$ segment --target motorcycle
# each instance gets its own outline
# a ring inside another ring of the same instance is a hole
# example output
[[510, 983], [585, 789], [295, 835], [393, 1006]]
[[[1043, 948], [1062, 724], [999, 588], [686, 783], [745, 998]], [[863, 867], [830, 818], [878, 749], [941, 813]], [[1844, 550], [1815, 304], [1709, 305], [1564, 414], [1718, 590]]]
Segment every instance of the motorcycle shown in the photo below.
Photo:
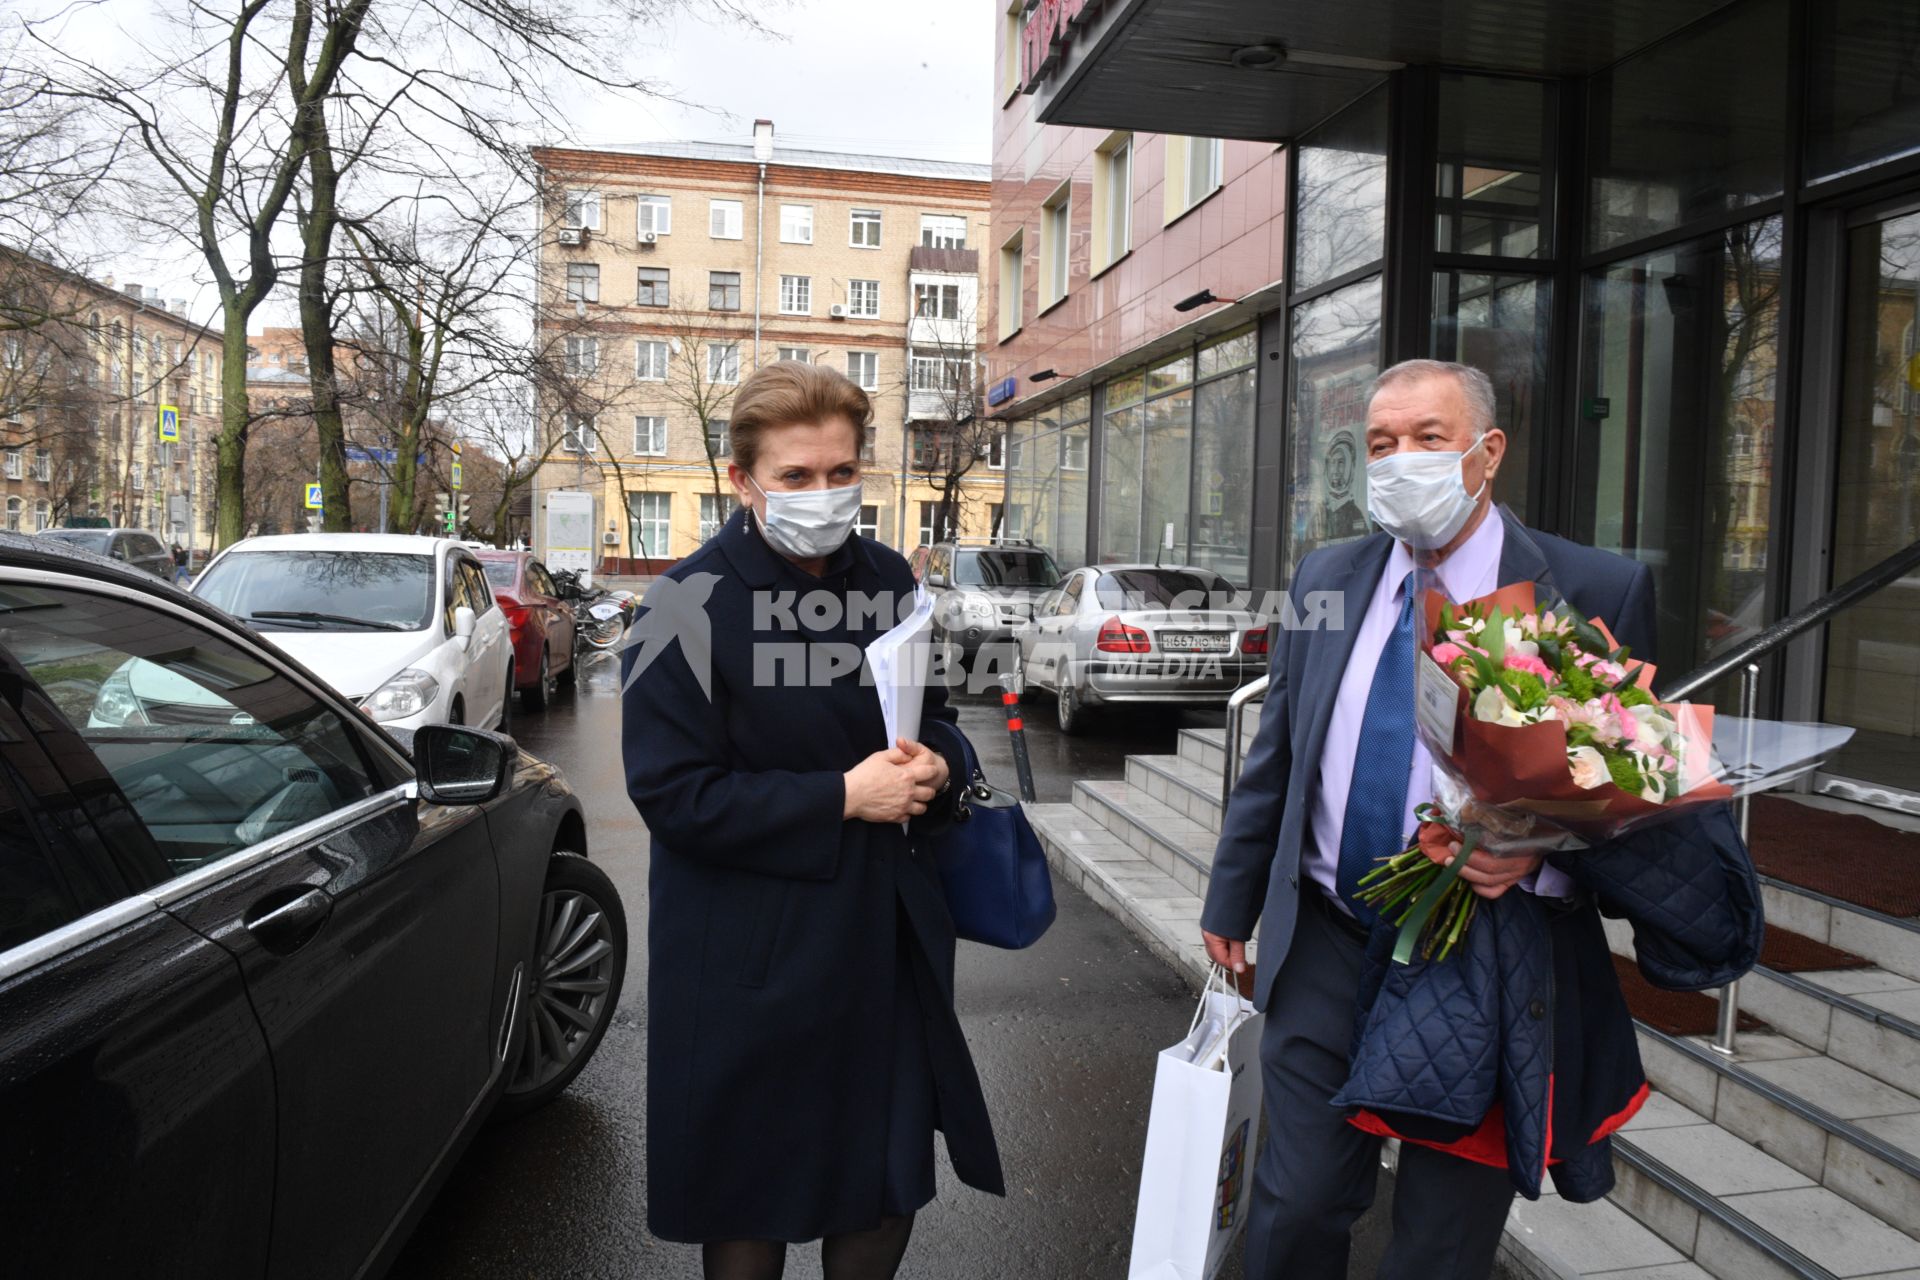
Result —
[[608, 591], [604, 588], [583, 586], [578, 571], [552, 571], [560, 597], [572, 604], [576, 619], [576, 634], [579, 644], [592, 651], [609, 651], [618, 645], [636, 616], [638, 597], [628, 590]]

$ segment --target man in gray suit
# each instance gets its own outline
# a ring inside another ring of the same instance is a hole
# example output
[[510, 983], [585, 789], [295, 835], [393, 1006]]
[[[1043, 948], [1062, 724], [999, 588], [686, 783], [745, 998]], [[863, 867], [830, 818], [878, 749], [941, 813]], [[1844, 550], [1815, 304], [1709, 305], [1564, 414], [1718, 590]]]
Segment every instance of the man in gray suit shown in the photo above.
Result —
[[[1636, 655], [1651, 658], [1654, 615], [1650, 573], [1634, 562], [1527, 529], [1492, 500], [1506, 445], [1488, 378], [1470, 366], [1410, 360], [1379, 375], [1369, 402], [1365, 438], [1368, 513], [1382, 532], [1305, 556], [1290, 587], [1296, 604], [1313, 592], [1339, 592], [1345, 604], [1338, 629], [1281, 632], [1259, 729], [1226, 814], [1201, 924], [1214, 961], [1244, 973], [1246, 942], [1260, 923], [1255, 1001], [1267, 1014], [1262, 1053], [1268, 1137], [1255, 1171], [1245, 1273], [1253, 1280], [1345, 1278], [1352, 1222], [1371, 1204], [1381, 1140], [1349, 1124], [1330, 1101], [1346, 1080], [1370, 911], [1352, 899], [1359, 878], [1380, 858], [1404, 848], [1415, 806], [1431, 798], [1430, 760], [1413, 730], [1413, 567], [1432, 565], [1454, 600], [1472, 599], [1513, 581], [1548, 580], [1584, 613], [1604, 618]], [[1482, 1277], [1490, 1272], [1513, 1191], [1506, 1170], [1404, 1142], [1395, 1184], [1393, 1238], [1379, 1274], [1394, 1280]], [[1536, 857], [1507, 859], [1476, 852], [1461, 877], [1486, 899], [1521, 890], [1557, 900], [1575, 892], [1568, 878]]]

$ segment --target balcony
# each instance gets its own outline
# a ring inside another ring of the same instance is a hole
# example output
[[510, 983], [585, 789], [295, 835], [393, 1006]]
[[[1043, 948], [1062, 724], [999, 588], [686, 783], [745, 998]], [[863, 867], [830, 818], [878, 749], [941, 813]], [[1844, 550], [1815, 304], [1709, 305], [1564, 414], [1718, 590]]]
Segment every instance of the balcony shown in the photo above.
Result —
[[909, 271], [959, 275], [977, 276], [979, 268], [977, 249], [951, 249], [916, 246], [910, 249]]

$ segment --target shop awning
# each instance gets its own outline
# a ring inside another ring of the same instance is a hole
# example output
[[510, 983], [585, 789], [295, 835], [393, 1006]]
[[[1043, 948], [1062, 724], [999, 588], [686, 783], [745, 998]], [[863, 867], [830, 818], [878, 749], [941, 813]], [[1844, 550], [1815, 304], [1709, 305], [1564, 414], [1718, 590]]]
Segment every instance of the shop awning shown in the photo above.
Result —
[[1041, 69], [1023, 77], [1047, 124], [1284, 141], [1313, 126], [1401, 66], [1428, 65], [1555, 77], [1588, 75], [1725, 5], [1728, 0], [1610, 0], [1606, 3], [1574, 3], [1564, 0], [1202, 0], [1042, 0], [1029, 16], [1028, 66]]

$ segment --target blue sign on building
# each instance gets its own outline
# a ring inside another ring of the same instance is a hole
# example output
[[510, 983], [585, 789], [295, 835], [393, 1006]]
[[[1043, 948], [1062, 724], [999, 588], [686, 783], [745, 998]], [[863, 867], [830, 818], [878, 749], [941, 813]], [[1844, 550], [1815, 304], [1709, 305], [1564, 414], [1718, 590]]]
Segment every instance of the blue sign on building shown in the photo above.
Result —
[[1013, 398], [1017, 389], [1017, 378], [1010, 376], [992, 385], [987, 394], [987, 402], [990, 407], [997, 406]]

